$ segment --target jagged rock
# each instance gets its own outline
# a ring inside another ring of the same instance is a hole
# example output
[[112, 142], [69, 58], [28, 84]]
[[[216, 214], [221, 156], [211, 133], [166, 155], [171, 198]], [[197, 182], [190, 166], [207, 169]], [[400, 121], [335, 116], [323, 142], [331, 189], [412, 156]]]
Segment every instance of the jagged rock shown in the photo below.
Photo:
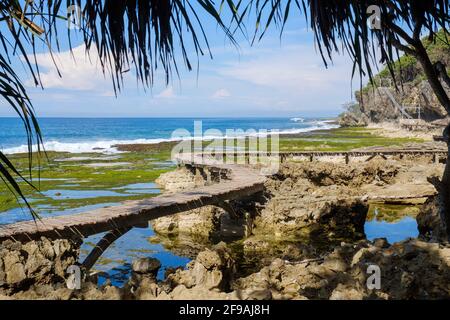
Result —
[[449, 240], [448, 239], [445, 228], [444, 223], [441, 218], [438, 199], [437, 195], [427, 199], [416, 218], [418, 224], [418, 228], [420, 236], [428, 240], [436, 241], [440, 242]]
[[132, 268], [133, 272], [139, 273], [142, 274], [150, 274], [156, 276], [156, 275], [158, 271], [161, 266], [161, 264], [159, 260], [154, 258], [140, 258], [132, 262]]
[[338, 285], [333, 291], [330, 297], [330, 300], [360, 300], [364, 299], [364, 296], [362, 292], [352, 287], [347, 286], [342, 284], [338, 284]]
[[214, 206], [206, 206], [200, 208], [177, 214], [156, 219], [151, 221], [152, 226], [154, 231], [161, 235], [178, 234], [187, 234], [205, 237], [209, 237], [211, 233], [215, 231], [219, 226], [219, 220], [221, 215], [224, 214], [224, 210]]
[[93, 283], [88, 282], [83, 284], [82, 289], [76, 293], [76, 297], [80, 299], [91, 300], [121, 300], [123, 296], [122, 290], [116, 287], [109, 285], [105, 285], [99, 288]]
[[19, 284], [26, 279], [26, 276], [23, 265], [20, 263], [15, 263], [6, 268], [6, 280], [8, 284], [15, 285]]
[[78, 260], [79, 248], [79, 243], [68, 240], [56, 240], [52, 242], [45, 238], [42, 238], [38, 241], [31, 241], [24, 244], [7, 240], [0, 244], [0, 288], [9, 292], [23, 290], [34, 285], [40, 285], [53, 283], [64, 282], [67, 268]]
[[[389, 89], [392, 95], [400, 105], [404, 105], [421, 106], [421, 118], [430, 121], [443, 118], [446, 116], [445, 110], [439, 102], [427, 81], [421, 81], [403, 82], [401, 90], [397, 92], [393, 86]], [[379, 122], [398, 119], [401, 118], [401, 115], [386, 93], [382, 90], [372, 89], [363, 91], [363, 95], [356, 94], [356, 97], [359, 101], [362, 114], [366, 116], [371, 122]], [[418, 114], [413, 114], [414, 119], [418, 117]], [[410, 113], [415, 110], [407, 110]]]
[[147, 277], [142, 279], [139, 283], [137, 288], [135, 291], [134, 295], [136, 299], [141, 300], [153, 300], [157, 298], [162, 291], [158, 285], [153, 279]]
[[388, 248], [390, 245], [386, 238], [377, 238], [373, 240], [373, 245], [379, 248]]
[[362, 127], [367, 126], [367, 125], [369, 121], [367, 117], [363, 114], [357, 115], [353, 115], [355, 114], [348, 112], [346, 112], [339, 116], [339, 125], [342, 127]]
[[175, 192], [193, 188], [201, 186], [204, 186], [206, 182], [202, 176], [196, 170], [196, 174], [193, 174], [191, 171], [184, 167], [175, 170], [164, 173], [159, 176], [155, 181], [155, 182], [167, 191], [171, 192]]
[[187, 270], [178, 270], [174, 273], [170, 274], [166, 280], [172, 288], [182, 284], [187, 288], [200, 287], [206, 290], [226, 290], [229, 286], [235, 272], [235, 265], [229, 250], [224, 243], [220, 243], [211, 250], [207, 249], [199, 253], [196, 259], [189, 263]]

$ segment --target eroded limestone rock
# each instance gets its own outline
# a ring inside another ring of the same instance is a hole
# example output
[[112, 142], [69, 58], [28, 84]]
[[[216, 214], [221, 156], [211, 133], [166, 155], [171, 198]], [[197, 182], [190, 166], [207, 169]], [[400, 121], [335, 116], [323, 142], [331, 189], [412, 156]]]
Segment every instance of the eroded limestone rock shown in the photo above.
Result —
[[63, 282], [66, 277], [66, 269], [77, 262], [79, 253], [79, 243], [68, 240], [57, 240], [51, 241], [45, 238], [38, 241], [33, 241], [23, 244], [19, 242], [14, 242], [10, 240], [5, 241], [0, 244], [0, 290], [7, 292], [12, 292], [26, 289], [31, 286]]

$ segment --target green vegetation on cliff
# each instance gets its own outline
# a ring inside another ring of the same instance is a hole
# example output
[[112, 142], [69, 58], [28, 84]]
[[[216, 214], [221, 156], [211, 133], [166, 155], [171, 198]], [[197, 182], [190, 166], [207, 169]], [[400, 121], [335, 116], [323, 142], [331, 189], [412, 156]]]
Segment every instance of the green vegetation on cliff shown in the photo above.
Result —
[[[396, 80], [400, 83], [404, 83], [411, 82], [418, 83], [426, 79], [424, 73], [420, 64], [415, 57], [405, 54], [399, 58], [393, 66], [393, 69]], [[440, 61], [449, 67], [450, 63], [449, 35], [442, 31], [441, 31], [436, 34], [436, 41], [431, 41], [427, 38], [423, 38], [422, 41], [432, 62]], [[386, 79], [391, 79], [391, 74], [389, 69], [386, 65], [374, 78], [372, 83], [369, 82], [362, 90], [363, 95], [364, 94], [378, 86]], [[361, 95], [358, 90], [355, 94], [357, 98]]]

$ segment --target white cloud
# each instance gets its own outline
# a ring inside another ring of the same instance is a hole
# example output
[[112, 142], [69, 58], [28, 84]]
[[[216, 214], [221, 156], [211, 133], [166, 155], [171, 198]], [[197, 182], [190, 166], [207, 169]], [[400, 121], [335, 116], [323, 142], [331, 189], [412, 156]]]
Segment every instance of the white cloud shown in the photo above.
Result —
[[256, 51], [248, 56], [244, 61], [232, 63], [218, 71], [220, 75], [230, 77], [257, 85], [280, 89], [297, 94], [304, 93], [311, 94], [312, 92], [323, 93], [326, 89], [339, 86], [350, 83], [351, 69], [351, 61], [346, 57], [340, 56], [336, 56], [333, 64], [327, 69], [324, 65], [320, 56], [312, 46], [300, 45], [295, 45], [273, 50], [272, 54], [260, 54]]
[[[86, 53], [85, 46], [81, 45], [71, 51], [53, 52], [54, 62], [50, 53], [42, 53], [36, 55], [37, 62], [41, 70], [40, 77], [44, 88], [51, 88], [86, 91], [95, 91], [102, 92], [108, 95], [111, 91], [111, 80], [108, 74], [104, 75], [101, 68], [98, 55], [95, 50], [91, 51], [89, 57]], [[31, 79], [25, 83], [29, 86], [34, 86], [34, 81]], [[61, 74], [61, 77], [58, 73], [58, 69]]]
[[163, 91], [156, 95], [156, 98], [168, 99], [175, 98], [176, 96], [174, 91], [172, 87], [169, 87], [163, 90]]
[[213, 93], [212, 98], [215, 99], [223, 99], [231, 96], [231, 93], [226, 89], [222, 88]]

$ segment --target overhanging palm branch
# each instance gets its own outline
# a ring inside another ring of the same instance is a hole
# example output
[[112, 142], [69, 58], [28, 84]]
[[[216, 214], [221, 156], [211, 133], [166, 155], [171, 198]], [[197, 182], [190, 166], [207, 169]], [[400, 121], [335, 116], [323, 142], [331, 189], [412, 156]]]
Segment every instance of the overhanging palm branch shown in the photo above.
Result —
[[[362, 76], [367, 75], [372, 79], [372, 68], [379, 62], [386, 63], [393, 74], [392, 65], [398, 58], [400, 51], [416, 56], [413, 46], [420, 42], [420, 38], [425, 32], [432, 40], [440, 29], [448, 30], [449, 20], [449, 0], [284, 0], [256, 0], [244, 1], [240, 0], [236, 5], [242, 20], [242, 15], [248, 15], [254, 11], [256, 15], [256, 25], [254, 39], [261, 39], [270, 25], [277, 25], [282, 32], [288, 19], [296, 11], [304, 16], [313, 31], [321, 55], [326, 66], [332, 59], [332, 53], [336, 51], [346, 51], [354, 62], [354, 72], [358, 72]], [[381, 29], [373, 29], [368, 22], [374, 12], [368, 9], [375, 4], [380, 11]]]
[[[37, 151], [38, 157], [43, 145], [42, 136], [32, 105], [21, 80], [11, 66], [11, 59], [22, 60], [37, 86], [41, 85], [36, 57], [36, 43], [43, 43], [52, 56], [54, 52], [60, 50], [60, 36], [67, 37], [72, 48], [71, 36], [73, 32], [66, 24], [69, 8], [79, 9], [80, 18], [78, 22], [87, 53], [95, 50], [100, 59], [103, 72], [111, 76], [114, 91], [117, 93], [122, 88], [123, 74], [133, 67], [137, 78], [144, 86], [151, 86], [154, 82], [156, 70], [162, 69], [167, 84], [173, 76], [178, 74], [178, 56], [190, 71], [193, 67], [188, 52], [193, 49], [195, 58], [206, 53], [210, 54], [208, 41], [197, 11], [202, 10], [222, 29], [233, 43], [233, 37], [221, 19], [215, 3], [211, 0], [103, 0], [0, 0], [0, 95], [22, 120], [27, 139], [29, 160], [29, 174], [31, 178], [33, 158], [33, 151]], [[27, 206], [31, 208], [21, 190], [19, 183], [24, 181], [32, 186], [31, 179], [27, 179], [19, 173], [4, 154], [0, 152], [0, 177], [14, 193], [22, 198]], [[225, 3], [232, 8], [231, 1], [222, 1], [221, 6]], [[37, 150], [33, 150], [33, 145], [37, 145]], [[37, 215], [32, 210], [33, 218]]]

